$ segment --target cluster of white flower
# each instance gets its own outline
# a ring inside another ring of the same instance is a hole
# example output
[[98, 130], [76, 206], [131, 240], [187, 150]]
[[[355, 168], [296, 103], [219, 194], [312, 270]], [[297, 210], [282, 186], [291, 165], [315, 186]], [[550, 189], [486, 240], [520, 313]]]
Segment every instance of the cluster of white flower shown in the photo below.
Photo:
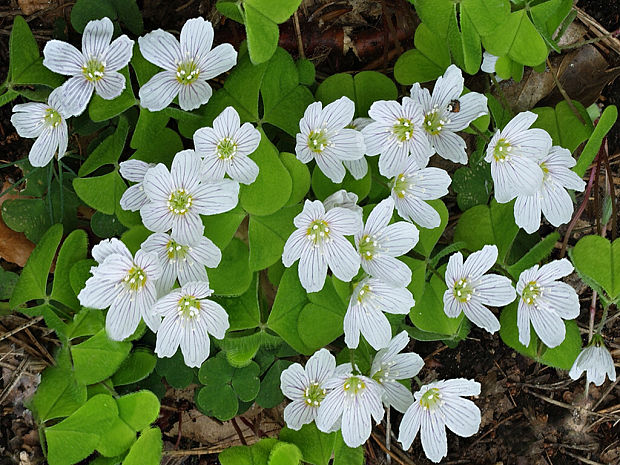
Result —
[[474, 381], [461, 379], [433, 382], [423, 386], [413, 395], [408, 387], [398, 381], [411, 379], [419, 373], [424, 364], [420, 356], [413, 352], [401, 353], [410, 342], [408, 335], [403, 331], [392, 339], [387, 346], [375, 355], [369, 375], [365, 376], [349, 362], [336, 366], [336, 359], [325, 349], [321, 349], [309, 358], [304, 368], [296, 362], [281, 373], [281, 390], [291, 401], [284, 410], [284, 419], [289, 428], [298, 430], [304, 425], [315, 421], [317, 428], [325, 433], [341, 430], [344, 441], [350, 447], [357, 447], [365, 443], [371, 433], [373, 419], [377, 423], [382, 420], [384, 413], [383, 404], [387, 408], [393, 407], [404, 415], [400, 428], [399, 440], [405, 449], [409, 448], [420, 428], [422, 445], [427, 457], [438, 463], [447, 453], [447, 441], [445, 425], [460, 436], [468, 437], [478, 431], [481, 417], [480, 411], [472, 402], [460, 397], [480, 394], [480, 384]]

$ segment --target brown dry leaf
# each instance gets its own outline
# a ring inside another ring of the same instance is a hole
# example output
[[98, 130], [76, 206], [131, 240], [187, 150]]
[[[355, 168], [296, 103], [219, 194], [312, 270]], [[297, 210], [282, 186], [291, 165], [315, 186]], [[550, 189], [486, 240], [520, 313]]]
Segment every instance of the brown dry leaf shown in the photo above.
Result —
[[500, 86], [511, 108], [516, 112], [526, 111], [534, 107], [537, 103], [551, 92], [555, 86], [553, 76], [548, 69], [543, 73], [539, 73], [530, 68], [526, 68], [523, 78], [518, 83], [512, 80], [501, 81]]
[[51, 7], [57, 3], [50, 0], [18, 0], [19, 7], [24, 14], [25, 15], [30, 15], [34, 13]]
[[[24, 267], [31, 253], [35, 246], [22, 232], [17, 232], [12, 230], [5, 224], [0, 214], [0, 258], [18, 265]], [[0, 211], [4, 200], [19, 198], [20, 196], [14, 192], [10, 192], [0, 197]], [[2, 189], [3, 191], [12, 186], [9, 182], [4, 182]]]

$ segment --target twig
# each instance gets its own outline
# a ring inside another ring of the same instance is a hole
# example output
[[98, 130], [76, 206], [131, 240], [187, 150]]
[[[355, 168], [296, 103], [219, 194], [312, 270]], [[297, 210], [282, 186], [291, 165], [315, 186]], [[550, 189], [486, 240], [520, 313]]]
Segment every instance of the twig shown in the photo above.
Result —
[[39, 316], [35, 318], [34, 318], [15, 328], [0, 335], [0, 341], [5, 340], [3, 339], [9, 338], [15, 334], [43, 320], [43, 316]]
[[586, 124], [582, 116], [579, 112], [574, 105], [572, 100], [563, 87], [559, 81], [558, 77], [548, 57], [546, 61], [551, 73], [554, 80], [556, 86], [564, 98], [567, 102], [571, 110], [579, 120], [582, 124]]
[[503, 424], [515, 418], [523, 415], [523, 413], [522, 412], [518, 412], [498, 422], [491, 428], [473, 442], [468, 446], [468, 449], [472, 447], [481, 441], [490, 434]]
[[577, 455], [565, 450], [561, 449], [560, 448], [560, 452], [564, 454], [574, 458], [584, 463], [591, 465], [604, 465], [603, 463], [597, 462], [591, 460]]
[[306, 59], [305, 55], [302, 36], [301, 33], [299, 19], [297, 10], [296, 10], [293, 16], [294, 26], [297, 39], [299, 56], [302, 59]]
[[612, 242], [616, 239], [617, 235], [617, 224], [618, 220], [617, 203], [616, 194], [615, 196], [614, 178], [609, 160], [608, 151], [608, 143], [606, 137], [602, 145], [603, 150], [601, 152], [604, 164], [608, 179], [606, 184], [609, 189], [609, 193], [612, 206], [612, 230]]
[[603, 417], [610, 419], [616, 419], [615, 416], [589, 410], [585, 408], [572, 405], [564, 402], [558, 401], [554, 399], [537, 393], [526, 388], [526, 392], [547, 402], [557, 406], [571, 410], [577, 410], [594, 416]]
[[385, 445], [388, 452], [386, 455], [386, 462], [388, 465], [391, 464], [391, 456], [389, 452], [391, 448], [391, 407], [389, 406], [385, 409], [387, 410], [386, 415], [386, 424]]
[[224, 449], [221, 447], [202, 447], [198, 448], [185, 450], [175, 450], [163, 451], [163, 456], [183, 456], [204, 455], [218, 453]]
[[10, 381], [0, 395], [0, 406], [6, 398], [18, 383], [23, 373], [26, 371], [29, 359], [26, 355], [13, 374]]
[[414, 465], [416, 464], [412, 461], [408, 460], [404, 462], [405, 458], [403, 457], [402, 459], [396, 455], [393, 451], [387, 449], [381, 440], [373, 433], [371, 433], [371, 436], [379, 446], [385, 453], [390, 455], [393, 459], [401, 465]]
[[611, 391], [613, 390], [620, 380], [620, 378], [617, 378], [608, 388], [601, 397], [595, 404], [592, 408], [592, 410], [596, 410], [597, 408]]
[[25, 328], [24, 331], [29, 338], [37, 348], [43, 357], [45, 357], [53, 366], [55, 362], [54, 359], [46, 348], [40, 344], [38, 340], [34, 337], [29, 328]]
[[236, 431], [241, 443], [245, 446], [247, 446], [248, 445], [242, 432], [238, 424], [237, 423], [235, 418], [231, 418], [231, 422], [235, 430]]

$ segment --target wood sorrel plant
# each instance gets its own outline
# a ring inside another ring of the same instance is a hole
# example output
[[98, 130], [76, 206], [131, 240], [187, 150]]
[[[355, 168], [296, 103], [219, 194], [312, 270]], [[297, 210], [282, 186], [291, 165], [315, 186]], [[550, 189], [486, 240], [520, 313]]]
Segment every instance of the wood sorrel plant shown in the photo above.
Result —
[[[582, 179], [618, 113], [613, 106], [606, 108], [595, 127], [579, 101], [515, 114], [496, 97], [465, 90], [463, 73], [476, 74], [482, 62], [482, 46], [493, 55], [497, 76], [520, 79], [525, 66], [538, 67], [557, 46], [571, 8], [571, 1], [497, 2], [488, 9], [482, 0], [413, 0], [422, 23], [415, 32], [415, 46], [397, 59], [393, 77], [412, 88], [401, 94], [391, 78], [374, 71], [334, 75], [316, 83], [313, 64], [277, 48], [278, 25], [293, 15], [300, 1], [219, 1], [220, 12], [245, 25], [248, 39], [237, 52], [229, 43], [212, 48], [213, 25], [202, 18], [188, 19], [178, 37], [161, 29], [144, 34], [136, 3], [105, 1], [117, 16], [96, 19], [80, 0], [72, 12], [73, 28], [83, 32], [83, 50], [55, 39], [45, 45], [43, 61], [27, 23], [17, 16], [11, 33], [10, 65], [0, 104], [20, 98], [11, 120], [21, 137], [36, 139], [23, 169], [28, 180], [41, 180], [42, 189], [26, 192], [32, 197], [4, 202], [3, 220], [37, 244], [10, 297], [10, 308], [30, 316], [41, 315], [62, 343], [30, 403], [50, 465], [70, 465], [91, 457], [94, 464], [158, 464], [162, 451], [161, 431], [155, 426], [166, 384], [178, 389], [198, 383], [194, 403], [205, 414], [226, 422], [255, 405], [268, 409], [286, 401], [281, 437], [222, 452], [221, 464], [327, 464], [334, 450], [334, 464], [363, 464], [363, 445], [391, 407], [404, 414], [397, 439], [407, 449], [419, 433], [427, 458], [438, 463], [450, 450], [445, 428], [462, 437], [474, 436], [480, 427], [481, 411], [468, 397], [480, 395], [479, 381], [461, 378], [410, 385], [416, 374], [426, 375], [422, 358], [410, 350], [410, 341], [445, 341], [451, 348], [467, 337], [472, 323], [500, 337], [509, 346], [539, 362], [598, 384], [617, 376], [603, 338], [606, 316], [620, 298], [620, 242], [599, 235], [583, 237], [569, 252], [571, 260], [550, 258], [560, 233], [539, 236], [542, 216], [555, 228], [573, 218], [572, 192], [587, 189]], [[580, 309], [576, 291], [562, 280], [575, 269], [599, 297], [605, 312], [584, 350], [576, 322]], [[75, 222], [79, 204], [95, 210], [88, 224]], [[86, 155], [76, 148], [73, 135], [92, 135]], [[453, 188], [461, 213], [449, 211], [442, 200]], [[459, 215], [450, 242], [443, 235], [451, 214]], [[438, 168], [436, 154], [463, 167]], [[136, 40], [117, 33], [118, 20]], [[47, 277], [58, 251], [52, 281]], [[576, 148], [588, 140], [577, 161]], [[461, 27], [449, 27], [457, 16]], [[223, 86], [211, 81], [221, 75]]]

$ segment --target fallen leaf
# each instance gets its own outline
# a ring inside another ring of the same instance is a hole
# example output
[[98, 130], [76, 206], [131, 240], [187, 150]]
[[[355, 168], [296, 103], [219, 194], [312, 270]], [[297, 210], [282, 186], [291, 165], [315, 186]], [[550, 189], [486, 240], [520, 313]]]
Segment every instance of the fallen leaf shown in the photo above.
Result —
[[[7, 261], [18, 265], [24, 267], [35, 245], [34, 243], [27, 239], [24, 233], [14, 231], [7, 227], [0, 214], [0, 257]], [[0, 197], [0, 210], [5, 200], [21, 198], [19, 194], [12, 191]], [[12, 187], [12, 184], [5, 182], [2, 187], [2, 191]]]
[[19, 7], [24, 14], [25, 15], [30, 15], [34, 13], [54, 6], [56, 2], [52, 2], [51, 0], [18, 0]]

